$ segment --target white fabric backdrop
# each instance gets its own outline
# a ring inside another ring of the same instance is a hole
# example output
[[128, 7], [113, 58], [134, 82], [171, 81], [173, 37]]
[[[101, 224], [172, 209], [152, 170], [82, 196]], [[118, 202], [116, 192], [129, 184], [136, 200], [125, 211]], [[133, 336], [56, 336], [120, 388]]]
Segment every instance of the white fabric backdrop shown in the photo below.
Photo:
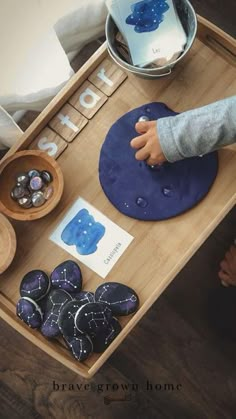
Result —
[[78, 51], [87, 43], [103, 34], [106, 14], [105, 0], [6, 0], [4, 5], [0, 4], [0, 134], [0, 150], [10, 146], [23, 134], [11, 116], [15, 112], [19, 110], [34, 110], [41, 111], [64, 85], [73, 74], [67, 55], [72, 51]]

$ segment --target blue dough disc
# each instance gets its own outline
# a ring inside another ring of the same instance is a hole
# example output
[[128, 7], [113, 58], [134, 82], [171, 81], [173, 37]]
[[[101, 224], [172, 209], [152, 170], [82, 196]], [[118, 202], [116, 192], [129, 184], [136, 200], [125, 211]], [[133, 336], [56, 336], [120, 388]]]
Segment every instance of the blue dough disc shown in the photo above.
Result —
[[193, 207], [207, 194], [215, 179], [218, 168], [218, 152], [209, 153], [202, 157], [193, 157], [173, 163], [166, 162], [161, 166], [150, 167], [143, 161], [141, 162], [135, 159], [136, 150], [132, 149], [129, 142], [138, 135], [134, 128], [140, 117], [147, 117], [151, 120], [156, 120], [165, 117], [178, 115], [162, 103], [149, 103], [133, 110], [124, 115], [113, 124], [108, 133], [101, 149], [99, 165], [99, 179], [105, 194], [112, 204], [122, 213], [136, 219], [153, 221], [167, 219], [180, 214]]

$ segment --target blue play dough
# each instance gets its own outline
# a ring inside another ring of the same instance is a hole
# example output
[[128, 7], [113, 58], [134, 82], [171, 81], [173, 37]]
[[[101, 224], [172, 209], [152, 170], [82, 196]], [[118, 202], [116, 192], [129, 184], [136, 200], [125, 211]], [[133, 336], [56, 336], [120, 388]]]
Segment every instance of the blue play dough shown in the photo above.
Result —
[[169, 6], [165, 0], [144, 0], [139, 2], [132, 5], [131, 7], [132, 13], [127, 17], [126, 22], [127, 24], [134, 25], [134, 31], [138, 33], [147, 32], [155, 31], [164, 20], [164, 14], [169, 8]]
[[129, 112], [116, 121], [109, 130], [101, 150], [99, 165], [99, 176], [101, 185], [110, 202], [122, 213], [133, 218], [143, 220], [160, 220], [167, 219], [182, 213], [196, 205], [208, 192], [217, 175], [218, 165], [218, 153], [214, 152], [201, 157], [190, 158], [173, 163], [166, 162], [161, 166], [150, 167], [144, 161], [140, 162], [135, 159], [136, 150], [131, 148], [130, 141], [138, 135], [134, 127], [139, 118], [146, 115], [151, 120], [177, 115], [163, 103], [151, 103], [135, 109]]
[[95, 221], [92, 215], [90, 215], [87, 209], [81, 209], [76, 215], [68, 224], [64, 229], [61, 235], [61, 238], [64, 243], [70, 246], [75, 244], [77, 252], [81, 255], [88, 255], [96, 252], [98, 243], [105, 234], [105, 227], [100, 223]]

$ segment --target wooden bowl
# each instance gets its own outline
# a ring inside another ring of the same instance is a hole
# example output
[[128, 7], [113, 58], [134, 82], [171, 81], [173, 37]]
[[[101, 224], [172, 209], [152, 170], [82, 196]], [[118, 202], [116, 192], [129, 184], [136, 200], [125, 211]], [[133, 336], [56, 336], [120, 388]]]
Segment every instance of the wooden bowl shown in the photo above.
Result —
[[8, 268], [12, 261], [14, 257], [16, 250], [16, 237], [15, 232], [11, 224], [8, 220], [4, 215], [0, 214], [0, 274], [1, 274]]
[[[52, 211], [60, 201], [63, 191], [64, 185], [63, 174], [57, 162], [45, 152], [32, 150], [25, 150], [16, 153], [7, 158], [1, 165], [0, 174], [0, 212], [16, 220], [27, 221], [35, 220], [43, 217]], [[32, 169], [36, 169], [40, 171], [45, 170], [49, 171], [53, 178], [52, 182], [50, 184], [54, 187], [54, 192], [51, 198], [40, 207], [33, 207], [26, 209], [19, 206], [18, 203], [13, 200], [10, 195], [11, 191], [16, 183], [16, 178], [17, 174], [31, 170]]]

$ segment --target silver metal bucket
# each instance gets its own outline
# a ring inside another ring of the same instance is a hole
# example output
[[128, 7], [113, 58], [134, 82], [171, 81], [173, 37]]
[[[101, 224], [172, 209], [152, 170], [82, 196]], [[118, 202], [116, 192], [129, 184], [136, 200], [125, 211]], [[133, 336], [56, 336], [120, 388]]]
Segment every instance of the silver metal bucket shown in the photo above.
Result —
[[142, 68], [130, 64], [122, 58], [117, 50], [116, 45], [115, 39], [118, 31], [118, 29], [110, 15], [107, 16], [106, 25], [105, 29], [106, 33], [107, 45], [108, 51], [113, 60], [121, 67], [126, 70], [140, 77], [151, 79], [155, 79], [161, 77], [169, 75], [171, 72], [173, 67], [180, 61], [181, 61], [190, 49], [193, 43], [196, 36], [197, 28], [197, 19], [196, 14], [191, 4], [188, 0], [174, 0], [175, 4], [178, 14], [187, 36], [187, 42], [183, 53], [174, 61], [166, 66], [153, 68], [147, 68], [149, 67]]

